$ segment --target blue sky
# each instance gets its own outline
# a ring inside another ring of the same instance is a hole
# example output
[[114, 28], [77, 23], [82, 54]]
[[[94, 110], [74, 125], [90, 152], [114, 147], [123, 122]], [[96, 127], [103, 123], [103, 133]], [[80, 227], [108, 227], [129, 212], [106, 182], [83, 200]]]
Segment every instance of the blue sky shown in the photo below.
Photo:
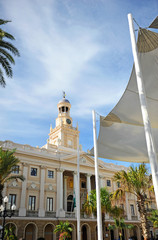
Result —
[[16, 59], [16, 65], [13, 67], [14, 75], [13, 79], [7, 79], [7, 84], [6, 88], [0, 88], [0, 140], [9, 140], [23, 144], [29, 144], [33, 146], [41, 146], [45, 144], [48, 137], [50, 125], [55, 126], [55, 119], [58, 113], [57, 108], [57, 103], [62, 97], [62, 91], [66, 91], [66, 96], [72, 105], [71, 114], [75, 126], [78, 122], [80, 133], [80, 143], [85, 151], [93, 146], [92, 123], [92, 110], [95, 109], [100, 115], [106, 115], [115, 105], [125, 90], [130, 74], [133, 62], [127, 16], [128, 13], [132, 13], [134, 17], [141, 27], [147, 27], [157, 15], [158, 9], [158, 4], [157, 0], [140, 1], [130, 0], [18, 0], [0, 0], [1, 18], [13, 21], [5, 26], [6, 30], [15, 36], [16, 40], [14, 44], [20, 51], [21, 57]]

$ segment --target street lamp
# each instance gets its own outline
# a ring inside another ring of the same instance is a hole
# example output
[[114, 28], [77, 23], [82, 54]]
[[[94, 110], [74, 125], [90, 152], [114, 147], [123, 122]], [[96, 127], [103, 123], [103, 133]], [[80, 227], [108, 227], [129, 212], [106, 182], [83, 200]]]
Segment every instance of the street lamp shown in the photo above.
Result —
[[14, 214], [15, 209], [16, 211], [16, 207], [14, 203], [11, 207], [11, 212], [10, 209], [7, 210], [8, 197], [6, 195], [3, 200], [3, 205], [0, 206], [0, 215], [2, 218], [2, 226], [1, 228], [2, 232], [1, 236], [1, 240], [4, 240], [4, 235], [5, 221], [6, 217], [10, 217], [11, 218]]

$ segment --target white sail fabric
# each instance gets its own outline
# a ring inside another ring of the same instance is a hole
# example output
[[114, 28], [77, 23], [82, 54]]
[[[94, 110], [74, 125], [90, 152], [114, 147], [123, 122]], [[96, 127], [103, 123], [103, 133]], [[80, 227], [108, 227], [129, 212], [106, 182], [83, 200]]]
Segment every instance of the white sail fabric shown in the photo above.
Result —
[[[110, 113], [106, 117], [100, 116], [100, 129], [99, 136], [97, 141], [98, 147], [98, 156], [104, 158], [132, 162], [148, 162], [148, 158], [143, 122], [141, 112], [138, 92], [136, 79], [135, 68], [133, 67], [132, 71], [131, 76], [126, 89], [122, 97], [118, 103]], [[142, 74], [145, 87], [146, 95], [147, 99], [148, 111], [152, 129], [155, 140], [156, 150], [158, 155], [158, 33], [152, 32], [148, 30], [139, 28], [138, 37], [138, 42], [137, 40], [138, 51]]]

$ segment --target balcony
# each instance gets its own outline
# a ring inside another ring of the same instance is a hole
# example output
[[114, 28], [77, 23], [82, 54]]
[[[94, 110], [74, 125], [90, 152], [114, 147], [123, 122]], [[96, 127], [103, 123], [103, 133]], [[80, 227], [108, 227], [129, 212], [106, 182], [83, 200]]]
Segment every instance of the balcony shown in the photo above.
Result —
[[75, 213], [73, 212], [65, 212], [65, 218], [75, 218]]
[[89, 215], [88, 215], [85, 213], [81, 212], [81, 218], [88, 219], [96, 219], [97, 217], [97, 216], [93, 214]]
[[131, 220], [136, 221], [134, 220], [138, 220], [138, 216], [133, 215], [132, 217], [131, 215]]
[[38, 217], [38, 211], [29, 210], [27, 211], [26, 212], [26, 217]]
[[[13, 218], [14, 217], [18, 217], [19, 213], [19, 211], [18, 210], [14, 210]], [[12, 210], [7, 210], [7, 212], [10, 216], [12, 212]]]
[[45, 217], [52, 218], [56, 218], [56, 212], [46, 211], [45, 213]]

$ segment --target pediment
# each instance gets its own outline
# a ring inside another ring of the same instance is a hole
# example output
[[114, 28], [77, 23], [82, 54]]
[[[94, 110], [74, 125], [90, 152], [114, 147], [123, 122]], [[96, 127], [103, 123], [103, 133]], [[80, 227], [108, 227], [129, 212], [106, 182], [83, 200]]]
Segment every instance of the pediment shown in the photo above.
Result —
[[[93, 167], [95, 166], [94, 159], [95, 158], [91, 158], [93, 157], [87, 155], [84, 153], [85, 154], [81, 154], [80, 157], [80, 165], [82, 166]], [[69, 163], [73, 163], [77, 164], [77, 158], [76, 154], [74, 155], [70, 155], [62, 158], [63, 161]], [[103, 165], [99, 163], [99, 167], [102, 168], [103, 168]]]

